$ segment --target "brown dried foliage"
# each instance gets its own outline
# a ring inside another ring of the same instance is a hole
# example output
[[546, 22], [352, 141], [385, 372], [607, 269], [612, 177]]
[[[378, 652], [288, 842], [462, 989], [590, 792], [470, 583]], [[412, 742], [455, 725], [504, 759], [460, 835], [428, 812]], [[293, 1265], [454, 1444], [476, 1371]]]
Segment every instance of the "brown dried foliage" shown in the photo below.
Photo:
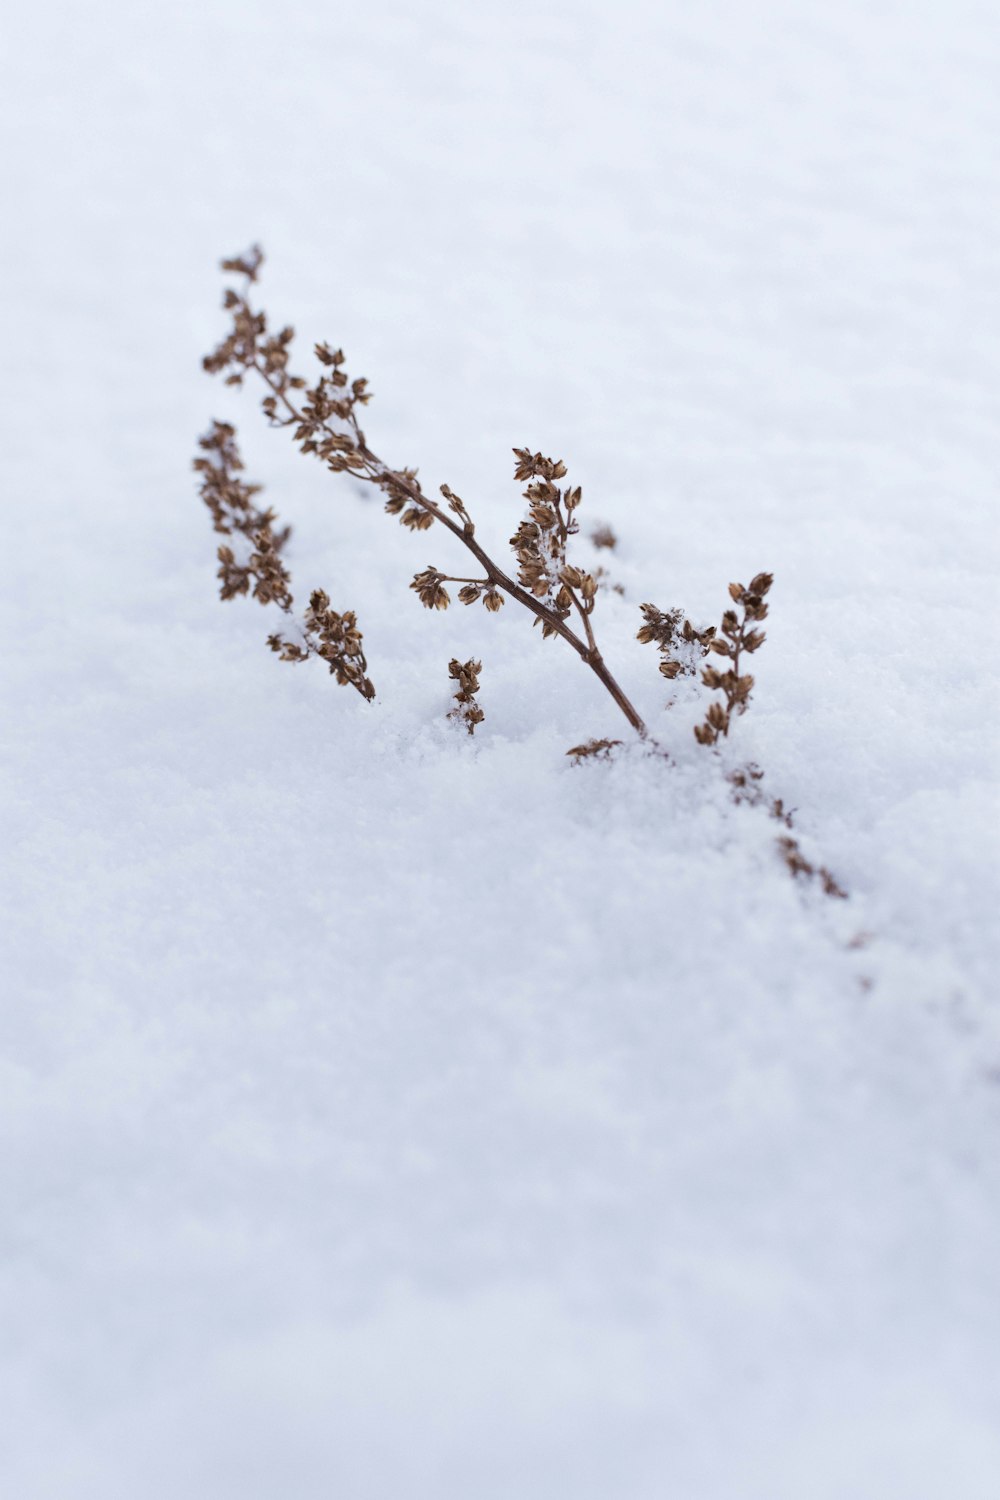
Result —
[[[194, 459], [194, 469], [201, 474], [200, 495], [210, 512], [216, 532], [245, 539], [240, 559], [231, 545], [218, 546], [220, 597], [224, 600], [250, 594], [262, 604], [274, 603], [294, 622], [290, 574], [280, 554], [290, 536], [290, 528], [274, 531], [274, 511], [258, 509], [253, 500], [262, 487], [244, 483], [239, 476], [244, 467], [231, 425], [216, 422], [199, 441], [201, 455]], [[283, 661], [300, 662], [315, 656], [324, 660], [339, 683], [352, 686], [369, 702], [375, 695], [362, 647], [362, 638], [353, 612], [340, 615], [331, 610], [328, 595], [316, 589], [298, 626], [300, 638], [297, 642], [275, 632], [268, 637], [268, 645]]]
[[[649, 733], [641, 717], [610, 672], [596, 643], [592, 619], [602, 579], [569, 561], [569, 543], [579, 529], [580, 486], [564, 485], [566, 464], [527, 447], [515, 448], [515, 480], [523, 483], [527, 509], [510, 542], [518, 566], [515, 582], [482, 547], [465, 502], [446, 484], [439, 487], [444, 504], [425, 495], [414, 468], [390, 469], [369, 447], [358, 414], [371, 398], [366, 379], [350, 379], [342, 350], [321, 342], [313, 349], [321, 371], [313, 385], [289, 369], [293, 329], [269, 330], [266, 314], [250, 305], [250, 289], [257, 281], [264, 256], [256, 245], [247, 254], [224, 260], [222, 268], [243, 278], [243, 287], [226, 289], [223, 303], [233, 319], [229, 333], [203, 362], [207, 372], [224, 375], [226, 385], [239, 386], [252, 374], [267, 388], [261, 406], [271, 425], [286, 428], [302, 452], [316, 457], [333, 473], [347, 472], [382, 491], [386, 510], [412, 531], [425, 531], [438, 522], [472, 554], [481, 571], [473, 577], [446, 574], [432, 563], [415, 575], [410, 586], [426, 608], [444, 610], [452, 603], [447, 583], [458, 584], [457, 600], [465, 606], [481, 601], [489, 612], [498, 612], [508, 597], [530, 611], [544, 638], [560, 636], [593, 671], [640, 737]], [[697, 629], [681, 612], [644, 604], [639, 640], [658, 646], [661, 673], [669, 680], [693, 673], [708, 650], [732, 660], [729, 670], [703, 669], [702, 681], [724, 693], [695, 732], [701, 744], [711, 745], [728, 733], [733, 714], [744, 712], [754, 680], [739, 671], [741, 655], [758, 649], [764, 633], [746, 628], [768, 612], [762, 598], [772, 582], [769, 574], [758, 574], [747, 590], [732, 584], [729, 593], [743, 608], [743, 618], [728, 610], [720, 628]], [[274, 533], [272, 511], [258, 511], [252, 499], [260, 487], [243, 484], [233, 428], [216, 423], [196, 464], [203, 474], [202, 494], [218, 530], [242, 532], [253, 543], [251, 555], [239, 560], [231, 549], [219, 549], [224, 599], [247, 591], [290, 612], [289, 575], [280, 556], [289, 532]], [[298, 647], [277, 636], [274, 648], [285, 661], [324, 654], [336, 676], [370, 696], [355, 618], [349, 615], [341, 638], [333, 628], [303, 621], [303, 641]], [[617, 539], [608, 527], [598, 527], [591, 535], [595, 547], [612, 549]]]
[[286, 428], [302, 452], [314, 455], [333, 472], [347, 472], [383, 491], [386, 511], [415, 532], [440, 524], [471, 553], [482, 572], [473, 578], [448, 575], [432, 564], [414, 576], [411, 586], [427, 609], [447, 609], [452, 601], [446, 583], [459, 583], [458, 601], [466, 605], [481, 601], [489, 612], [498, 612], [507, 597], [529, 610], [545, 637], [560, 636], [599, 679], [638, 734], [647, 735], [645, 723], [610, 672], [597, 645], [591, 621], [598, 589], [597, 578], [567, 561], [567, 544], [579, 528], [574, 514], [581, 501], [581, 489], [557, 484], [566, 474], [565, 464], [528, 448], [515, 449], [515, 479], [526, 483], [527, 513], [511, 541], [519, 569], [516, 581], [480, 546], [473, 521], [462, 499], [444, 484], [440, 491], [444, 504], [426, 495], [413, 468], [389, 468], [368, 446], [358, 412], [371, 399], [366, 380], [348, 377], [343, 352], [321, 343], [314, 347], [322, 372], [313, 385], [289, 370], [292, 328], [270, 333], [266, 314], [250, 306], [249, 293], [258, 276], [263, 257], [257, 246], [247, 254], [223, 261], [223, 268], [244, 278], [242, 289], [227, 288], [223, 302], [233, 321], [228, 335], [203, 362], [207, 372], [224, 375], [227, 385], [239, 386], [252, 374], [268, 388], [261, 405], [271, 425]]
[[454, 658], [449, 663], [449, 677], [458, 684], [458, 691], [454, 694], [455, 706], [449, 712], [448, 717], [464, 725], [469, 735], [473, 735], [477, 725], [484, 721], [485, 715], [481, 707], [475, 699], [480, 687], [479, 675], [482, 669], [482, 663], [471, 659], [463, 663]]
[[765, 632], [752, 628], [767, 617], [768, 609], [765, 598], [773, 582], [772, 574], [758, 573], [747, 588], [737, 582], [729, 585], [730, 598], [741, 608], [742, 614], [730, 609], [723, 614], [721, 626], [708, 643], [708, 650], [732, 662], [724, 672], [710, 666], [702, 670], [702, 680], [707, 687], [722, 691], [723, 699], [712, 703], [703, 723], [695, 728], [695, 735], [701, 745], [712, 746], [721, 737], [728, 737], [732, 717], [745, 713], [754, 683], [753, 675], [740, 673], [742, 655], [755, 653], [765, 641]]
[[681, 676], [695, 676], [699, 660], [707, 653], [716, 629], [712, 625], [701, 631], [697, 630], [679, 607], [664, 612], [649, 602], [640, 606], [645, 622], [637, 634], [640, 644], [655, 643], [661, 657], [659, 670], [669, 681]]
[[[515, 448], [515, 480], [525, 484], [526, 512], [510, 541], [518, 569], [515, 581], [482, 546], [466, 503], [444, 483], [440, 501], [425, 494], [414, 468], [391, 468], [370, 449], [358, 417], [371, 398], [367, 380], [348, 376], [343, 351], [321, 342], [313, 348], [321, 372], [312, 384], [289, 369], [293, 329], [269, 330], [267, 317], [248, 300], [264, 258], [258, 246], [246, 254], [225, 260], [222, 269], [242, 278], [242, 286], [225, 290], [224, 305], [232, 317], [229, 333], [203, 361], [204, 368], [237, 388], [251, 375], [266, 387], [261, 407], [271, 426], [287, 429], [301, 452], [315, 457], [334, 473], [347, 473], [383, 492], [385, 510], [414, 532], [440, 525], [471, 554], [479, 571], [472, 577], [446, 574], [432, 563], [414, 576], [410, 586], [427, 609], [446, 610], [451, 604], [447, 583], [458, 585], [457, 601], [497, 613], [509, 598], [529, 612], [545, 638], [560, 637], [594, 673], [640, 738], [648, 738], [646, 724], [608, 669], [595, 639], [592, 618], [601, 587], [624, 591], [600, 569], [591, 574], [569, 560], [570, 541], [579, 531], [580, 486], [565, 486], [566, 464], [527, 447]], [[218, 550], [221, 598], [251, 595], [295, 620], [290, 575], [282, 556], [290, 528], [276, 529], [274, 511], [257, 507], [260, 486], [246, 483], [232, 425], [216, 422], [202, 441], [194, 466], [201, 475], [200, 493], [218, 533], [243, 540], [240, 548], [224, 543]], [[639, 642], [656, 644], [663, 677], [694, 676], [708, 652], [729, 660], [725, 671], [707, 665], [700, 673], [704, 685], [722, 694], [694, 731], [699, 743], [710, 747], [728, 735], [733, 717], [746, 711], [754, 678], [741, 672], [742, 657], [761, 647], [765, 635], [755, 626], [766, 617], [771, 574], [759, 573], [747, 587], [731, 583], [730, 596], [743, 613], [727, 610], [719, 627], [696, 628], [681, 610], [643, 604]], [[327, 593], [314, 589], [293, 640], [278, 632], [268, 638], [269, 647], [285, 662], [322, 658], [335, 678], [370, 700], [375, 697], [354, 612], [334, 612]], [[477, 701], [481, 662], [451, 660], [448, 674], [457, 687], [450, 715], [472, 733], [485, 716]], [[827, 869], [810, 864], [792, 835], [779, 838], [781, 855], [794, 877], [817, 878], [829, 895], [845, 895]], [[592, 739], [566, 752], [576, 760], [609, 757], [621, 740]], [[761, 800], [754, 771], [732, 777], [737, 799]], [[614, 550], [618, 540], [609, 527], [598, 526], [590, 535], [596, 549]], [[776, 799], [768, 810], [790, 829], [791, 817]]]

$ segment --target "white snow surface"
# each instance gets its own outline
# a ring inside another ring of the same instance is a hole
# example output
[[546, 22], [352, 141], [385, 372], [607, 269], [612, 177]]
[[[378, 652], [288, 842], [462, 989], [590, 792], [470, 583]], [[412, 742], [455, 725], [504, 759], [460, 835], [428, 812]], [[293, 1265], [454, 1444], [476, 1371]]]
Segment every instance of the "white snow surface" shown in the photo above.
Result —
[[[0, 1490], [21, 1500], [987, 1500], [1000, 1494], [1000, 1067], [995, 644], [1000, 363], [1000, 10], [975, 0], [582, 0], [505, 4], [225, 0], [41, 2], [7, 14], [2, 45], [3, 488], [12, 545], [4, 580], [4, 926], [0, 1054]], [[299, 330], [300, 365], [317, 338], [339, 343], [376, 392], [364, 427], [383, 458], [455, 487], [500, 552], [523, 511], [511, 445], [561, 455], [585, 493], [581, 519], [620, 534], [612, 565], [627, 597], [603, 594], [595, 617], [606, 656], [675, 763], [627, 747], [613, 762], [571, 766], [568, 746], [628, 729], [585, 667], [508, 607], [425, 613], [406, 584], [427, 563], [464, 574], [464, 553], [438, 528], [415, 537], [264, 426], [254, 393], [225, 391], [198, 363], [224, 329], [217, 261], [260, 238], [268, 254], [260, 300]], [[251, 474], [290, 523], [294, 580], [358, 611], [379, 700], [369, 707], [316, 665], [282, 666], [263, 646], [275, 622], [252, 601], [217, 602], [213, 537], [188, 464], [210, 416], [236, 421]], [[766, 568], [777, 578], [753, 703], [720, 760], [692, 740], [701, 691], [670, 694], [635, 632], [643, 600], [717, 620], [730, 582]], [[842, 903], [793, 882], [774, 851], [775, 822], [728, 799], [724, 771], [751, 759], [795, 814], [802, 847], [850, 890]], [[485, 723], [472, 741], [447, 721], [449, 657], [481, 657]]]

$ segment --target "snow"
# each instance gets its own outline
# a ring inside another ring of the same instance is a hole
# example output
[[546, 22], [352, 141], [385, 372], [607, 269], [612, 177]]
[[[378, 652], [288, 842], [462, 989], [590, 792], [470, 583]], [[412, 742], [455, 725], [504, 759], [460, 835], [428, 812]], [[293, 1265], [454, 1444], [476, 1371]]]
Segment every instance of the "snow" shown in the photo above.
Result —
[[[5, 914], [0, 1029], [3, 1210], [0, 1216], [0, 1479], [17, 1500], [242, 1500], [475, 1496], [479, 1499], [991, 1500], [1000, 1490], [1000, 1032], [997, 992], [997, 708], [990, 682], [996, 570], [1000, 15], [986, 4], [581, 0], [528, 7], [203, 1], [148, 8], [42, 2], [10, 20], [3, 52], [0, 269], [8, 334], [2, 458], [11, 550], [3, 592]], [[606, 656], [675, 764], [638, 749], [573, 768], [568, 747], [628, 729], [586, 668], [508, 607], [424, 612], [406, 584], [427, 563], [464, 574], [464, 557], [439, 527], [414, 537], [265, 428], [252, 398], [202, 376], [198, 359], [223, 332], [217, 261], [259, 238], [268, 252], [260, 300], [309, 347], [328, 338], [373, 385], [364, 427], [382, 458], [454, 487], [499, 550], [523, 512], [510, 447], [551, 451], [583, 487], [582, 530], [607, 522], [622, 540], [602, 561], [627, 592], [601, 595], [594, 621]], [[252, 602], [216, 600], [212, 536], [187, 466], [210, 416], [237, 422], [251, 476], [290, 523], [293, 580], [358, 613], [378, 702], [339, 689], [318, 665], [282, 666], [263, 645], [275, 622]], [[719, 764], [690, 734], [705, 701], [633, 640], [643, 600], [717, 620], [730, 582], [767, 568], [776, 578], [754, 699]], [[775, 822], [728, 797], [723, 768], [751, 760], [795, 814], [801, 846], [850, 890], [847, 903], [794, 884], [774, 852]], [[450, 657], [481, 659], [485, 723], [472, 740], [447, 720]]]

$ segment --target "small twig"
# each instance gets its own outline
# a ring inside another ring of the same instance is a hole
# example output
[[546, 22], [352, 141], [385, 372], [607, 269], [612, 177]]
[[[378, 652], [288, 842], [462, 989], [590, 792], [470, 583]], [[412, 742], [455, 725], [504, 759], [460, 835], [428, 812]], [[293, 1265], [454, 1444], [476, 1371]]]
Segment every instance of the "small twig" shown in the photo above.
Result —
[[705, 686], [723, 691], [724, 703], [713, 702], [703, 723], [695, 727], [694, 733], [700, 744], [710, 746], [729, 734], [732, 717], [745, 712], [755, 682], [752, 674], [739, 675], [742, 653], [753, 654], [765, 641], [765, 632], [749, 627], [767, 618], [768, 607], [764, 600], [773, 582], [772, 574], [760, 573], [753, 578], [748, 589], [738, 583], [729, 584], [730, 598], [742, 607], [742, 615], [738, 616], [734, 610], [727, 610], [723, 615], [720, 630], [708, 643], [708, 650], [731, 661], [733, 666], [723, 673], [712, 667], [705, 667], [701, 676]]

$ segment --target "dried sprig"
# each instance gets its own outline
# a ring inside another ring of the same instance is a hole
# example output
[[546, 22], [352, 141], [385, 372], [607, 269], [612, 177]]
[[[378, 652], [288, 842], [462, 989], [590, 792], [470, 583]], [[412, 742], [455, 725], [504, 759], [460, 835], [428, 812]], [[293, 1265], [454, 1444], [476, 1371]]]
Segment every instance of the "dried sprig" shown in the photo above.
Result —
[[[240, 288], [227, 287], [223, 301], [233, 320], [225, 339], [203, 360], [204, 368], [237, 388], [250, 375], [264, 383], [263, 410], [271, 425], [289, 430], [299, 450], [318, 459], [333, 473], [347, 473], [383, 492], [385, 509], [411, 531], [426, 531], [437, 522], [472, 555], [479, 571], [472, 577], [447, 574], [432, 563], [415, 575], [410, 586], [427, 609], [446, 610], [452, 601], [446, 584], [458, 584], [457, 598], [464, 606], [479, 602], [495, 614], [508, 598], [526, 609], [545, 638], [559, 636], [593, 672], [639, 737], [648, 738], [646, 724], [608, 669], [595, 640], [592, 618], [601, 586], [616, 588], [601, 568], [590, 574], [569, 559], [570, 542], [579, 530], [580, 487], [565, 485], [566, 464], [527, 447], [515, 448], [515, 480], [525, 485], [526, 512], [510, 541], [518, 567], [516, 581], [481, 547], [467, 504], [446, 484], [439, 486], [443, 503], [425, 494], [414, 468], [390, 468], [369, 447], [358, 418], [372, 397], [366, 379], [349, 377], [343, 351], [321, 342], [313, 348], [321, 372], [313, 384], [290, 370], [293, 329], [270, 332], [265, 313], [250, 306], [250, 288], [257, 283], [264, 255], [257, 247], [223, 262], [223, 269], [243, 279]], [[251, 595], [295, 620], [290, 575], [282, 555], [290, 528], [277, 529], [274, 511], [258, 507], [259, 486], [246, 483], [232, 425], [216, 422], [202, 440], [194, 466], [201, 476], [200, 492], [217, 532], [234, 540], [218, 547], [221, 598]], [[727, 610], [719, 628], [697, 629], [681, 611], [643, 604], [639, 642], [656, 644], [664, 677], [694, 676], [708, 651], [728, 659], [728, 669], [702, 668], [702, 683], [723, 695], [695, 730], [699, 742], [709, 746], [728, 735], [733, 716], [746, 711], [754, 679], [741, 671], [741, 656], [757, 651], [765, 637], [755, 626], [766, 617], [771, 574], [759, 573], [748, 586], [730, 584], [730, 597], [743, 611]], [[293, 639], [278, 631], [268, 638], [269, 647], [284, 661], [324, 660], [339, 683], [354, 687], [367, 701], [375, 697], [354, 612], [335, 612], [325, 591], [314, 590]], [[481, 662], [451, 659], [448, 675], [458, 685], [450, 715], [472, 733], [485, 716], [477, 700]], [[827, 870], [809, 863], [794, 837], [783, 835], [778, 846], [792, 875], [818, 878], [829, 895], [845, 894]], [[592, 738], [566, 752], [576, 760], [608, 757], [622, 741]], [[612, 551], [618, 540], [608, 526], [598, 526], [590, 535], [594, 547]], [[768, 809], [790, 829], [792, 819], [777, 799]], [[756, 800], [755, 776], [733, 785]]]
[[[287, 617], [294, 618], [290, 574], [280, 554], [290, 536], [290, 528], [274, 531], [274, 511], [257, 509], [254, 498], [262, 486], [246, 483], [239, 477], [244, 469], [232, 425], [216, 422], [199, 441], [201, 452], [192, 465], [201, 476], [200, 494], [211, 514], [216, 532], [245, 538], [242, 560], [231, 545], [218, 546], [220, 597], [224, 600], [251, 594], [263, 605], [275, 603]], [[279, 632], [268, 637], [268, 645], [283, 661], [300, 662], [314, 655], [325, 660], [340, 684], [352, 686], [370, 701], [376, 692], [367, 674], [367, 666], [354, 613], [339, 615], [331, 610], [328, 595], [317, 589], [299, 625], [300, 641], [289, 640]]]
[[362, 636], [354, 613], [350, 610], [340, 614], [331, 608], [329, 596], [323, 590], [316, 590], [311, 594], [309, 607], [304, 614], [302, 624], [303, 639], [301, 644], [287, 641], [280, 633], [268, 637], [268, 646], [284, 661], [301, 662], [313, 655], [325, 661], [340, 685], [351, 685], [369, 701], [375, 697], [375, 689], [367, 674], [367, 665], [362, 646]]
[[[358, 412], [372, 398], [366, 380], [348, 377], [343, 351], [318, 343], [314, 351], [323, 371], [314, 385], [289, 370], [292, 329], [269, 332], [266, 315], [249, 304], [249, 289], [257, 280], [263, 257], [258, 246], [247, 253], [224, 262], [224, 268], [245, 278], [242, 289], [227, 288], [223, 304], [233, 317], [229, 334], [203, 362], [207, 372], [225, 375], [227, 384], [240, 385], [249, 374], [260, 378], [267, 389], [261, 406], [272, 425], [288, 428], [302, 452], [316, 456], [333, 472], [347, 472], [383, 491], [386, 510], [411, 530], [426, 530], [437, 521], [474, 556], [482, 574], [471, 578], [447, 574], [432, 564], [413, 578], [412, 587], [426, 608], [446, 609], [451, 601], [445, 583], [460, 583], [459, 600], [466, 605], [481, 600], [488, 612], [497, 612], [508, 597], [529, 611], [545, 637], [560, 636], [592, 670], [640, 737], [648, 733], [643, 719], [610, 672], [597, 645], [591, 621], [598, 588], [597, 578], [568, 562], [566, 545], [579, 528], [574, 514], [581, 501], [581, 488], [559, 487], [566, 465], [527, 448], [515, 449], [515, 478], [527, 483], [528, 513], [511, 542], [518, 562], [518, 581], [510, 577], [477, 541], [475, 525], [463, 500], [445, 484], [441, 488], [444, 506], [425, 494], [414, 469], [391, 469], [368, 446]], [[569, 622], [577, 615], [578, 628]]]
[[722, 691], [724, 701], [712, 703], [703, 723], [695, 727], [694, 733], [699, 743], [709, 747], [728, 734], [733, 716], [745, 712], [754, 683], [753, 675], [740, 673], [742, 655], [755, 653], [765, 641], [765, 633], [752, 627], [767, 618], [768, 606], [764, 600], [773, 582], [772, 574], [758, 573], [747, 588], [738, 583], [730, 583], [729, 588], [730, 598], [741, 607], [742, 615], [731, 609], [724, 613], [719, 631], [708, 644], [709, 651], [729, 660], [732, 665], [724, 672], [710, 666], [702, 671], [702, 680], [707, 687]]
[[473, 735], [478, 724], [482, 723], [485, 717], [484, 711], [476, 700], [476, 695], [480, 689], [479, 675], [482, 669], [482, 663], [471, 659], [463, 663], [454, 658], [449, 663], [449, 677], [458, 684], [458, 691], [454, 694], [455, 706], [449, 712], [448, 717], [462, 723], [466, 728], [469, 735]]
[[[250, 306], [249, 291], [258, 279], [264, 255], [256, 245], [248, 253], [223, 261], [223, 268], [243, 278], [242, 289], [227, 288], [223, 304], [233, 317], [230, 332], [204, 361], [204, 367], [237, 387], [252, 373], [268, 388], [261, 405], [272, 425], [288, 428], [303, 453], [315, 455], [333, 472], [347, 472], [383, 491], [386, 510], [411, 530], [424, 531], [438, 521], [473, 554], [482, 571], [473, 577], [446, 574], [433, 563], [414, 576], [411, 586], [427, 609], [447, 609], [451, 601], [446, 583], [459, 584], [458, 600], [466, 606], [481, 600], [488, 611], [497, 612], [509, 597], [531, 612], [544, 637], [560, 636], [594, 672], [634, 729], [644, 738], [648, 733], [644, 721], [608, 669], [594, 637], [592, 617], [601, 582], [568, 559], [569, 542], [579, 529], [580, 486], [560, 485], [567, 472], [565, 464], [528, 447], [515, 448], [515, 480], [526, 484], [527, 512], [511, 539], [519, 576], [515, 582], [480, 545], [467, 504], [447, 485], [440, 486], [445, 506], [425, 495], [414, 469], [390, 469], [368, 446], [358, 413], [372, 398], [365, 378], [350, 379], [343, 351], [319, 342], [313, 349], [322, 372], [312, 386], [289, 368], [293, 329], [269, 332], [266, 314]], [[733, 664], [725, 673], [709, 667], [701, 674], [706, 685], [723, 691], [724, 703], [713, 703], [696, 733], [701, 744], [712, 744], [728, 733], [732, 716], [745, 710], [754, 679], [739, 672], [741, 653], [756, 650], [764, 634], [747, 626], [767, 615], [763, 597], [772, 582], [769, 574], [758, 574], [747, 590], [731, 584], [730, 595], [743, 606], [743, 618], [727, 610], [720, 630], [698, 630], [676, 609], [663, 611], [651, 604], [642, 605], [645, 622], [638, 639], [658, 645], [661, 673], [669, 679], [692, 673], [707, 649], [729, 658]], [[274, 533], [272, 512], [258, 512], [252, 498], [258, 490], [236, 478], [234, 429], [217, 423], [198, 463], [203, 472], [203, 493], [218, 530], [242, 530], [254, 544], [250, 557], [240, 562], [231, 548], [220, 554], [224, 598], [248, 591], [287, 610], [291, 605], [287, 571], [279, 556], [288, 532]], [[598, 528], [591, 537], [598, 547], [614, 547], [616, 538], [608, 528]], [[357, 672], [340, 667], [339, 674], [356, 685]], [[284, 659], [294, 659], [285, 642], [278, 648]]]
[[645, 621], [636, 636], [641, 644], [655, 643], [661, 657], [659, 670], [669, 681], [681, 676], [694, 676], [702, 658], [706, 655], [715, 632], [714, 625], [699, 631], [678, 607], [664, 612], [650, 602], [639, 606]]

